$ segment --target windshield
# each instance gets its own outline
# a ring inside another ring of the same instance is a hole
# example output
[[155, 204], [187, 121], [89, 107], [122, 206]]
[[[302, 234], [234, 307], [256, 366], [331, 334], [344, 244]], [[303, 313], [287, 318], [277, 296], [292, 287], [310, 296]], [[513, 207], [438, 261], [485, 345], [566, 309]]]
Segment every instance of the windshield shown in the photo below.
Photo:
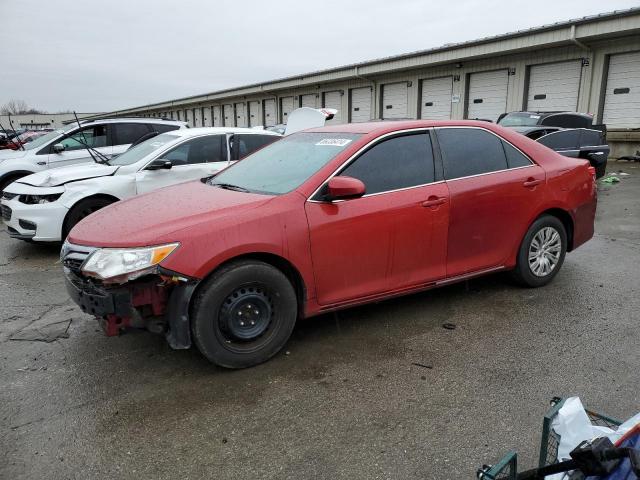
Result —
[[354, 141], [359, 138], [361, 134], [331, 133], [327, 132], [317, 133], [308, 132], [295, 134], [284, 138], [254, 153], [207, 181], [211, 185], [220, 185], [226, 187], [231, 187], [256, 193], [281, 194], [294, 190]]
[[180, 138], [180, 136], [168, 134], [161, 134], [147, 140], [131, 148], [117, 157], [110, 160], [108, 164], [115, 166], [131, 165], [137, 162], [143, 158], [167, 144]]
[[527, 112], [519, 112], [517, 113], [510, 113], [504, 116], [498, 123], [502, 126], [506, 127], [527, 126], [537, 126], [541, 116], [533, 113]]
[[46, 144], [50, 141], [53, 140], [62, 134], [71, 130], [78, 127], [75, 125], [70, 125], [65, 128], [52, 131], [24, 145], [24, 150], [30, 150], [38, 148]]

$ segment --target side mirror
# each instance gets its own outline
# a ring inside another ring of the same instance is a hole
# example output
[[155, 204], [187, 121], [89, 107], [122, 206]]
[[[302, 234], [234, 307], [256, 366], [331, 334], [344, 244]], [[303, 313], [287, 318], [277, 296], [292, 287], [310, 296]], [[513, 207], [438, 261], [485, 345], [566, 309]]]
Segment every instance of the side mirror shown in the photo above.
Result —
[[331, 178], [327, 184], [327, 188], [326, 199], [330, 201], [341, 199], [357, 198], [365, 194], [366, 190], [364, 183], [360, 180], [349, 176], [337, 176], [332, 178]]
[[152, 170], [171, 169], [173, 165], [171, 160], [159, 159], [157, 159], [153, 161], [146, 167], [146, 170]]
[[52, 148], [53, 152], [58, 154], [65, 150], [65, 148], [64, 144], [60, 143], [57, 143], [52, 146]]

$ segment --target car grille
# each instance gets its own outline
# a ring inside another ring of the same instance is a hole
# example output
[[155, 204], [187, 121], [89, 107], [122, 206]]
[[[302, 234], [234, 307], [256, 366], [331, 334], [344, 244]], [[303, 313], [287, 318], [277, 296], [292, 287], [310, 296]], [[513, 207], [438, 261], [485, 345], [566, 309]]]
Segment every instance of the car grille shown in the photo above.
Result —
[[0, 212], [3, 220], [7, 221], [11, 220], [12, 215], [12, 211], [10, 207], [4, 205], [0, 205]]
[[61, 260], [64, 267], [77, 275], [81, 275], [81, 268], [83, 264], [88, 257], [97, 248], [76, 245], [65, 242], [61, 251]]
[[4, 191], [2, 192], [2, 196], [1, 198], [6, 200], [10, 200], [18, 196], [18, 194], [11, 193]]

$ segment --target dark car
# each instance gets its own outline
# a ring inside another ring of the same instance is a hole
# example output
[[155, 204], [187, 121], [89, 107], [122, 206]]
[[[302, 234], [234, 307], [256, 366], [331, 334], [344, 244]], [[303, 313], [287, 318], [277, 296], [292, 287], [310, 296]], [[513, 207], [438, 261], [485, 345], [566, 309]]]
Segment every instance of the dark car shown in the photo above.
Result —
[[564, 111], [542, 112], [521, 111], [506, 113], [500, 116], [497, 123], [504, 127], [522, 127], [545, 126], [565, 128], [592, 128], [593, 124], [593, 117], [588, 114]]

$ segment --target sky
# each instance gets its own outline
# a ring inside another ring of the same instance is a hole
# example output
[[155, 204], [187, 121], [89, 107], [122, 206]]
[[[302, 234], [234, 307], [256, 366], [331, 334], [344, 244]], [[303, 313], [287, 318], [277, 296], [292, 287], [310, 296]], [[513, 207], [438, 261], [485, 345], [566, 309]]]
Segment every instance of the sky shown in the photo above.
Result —
[[387, 56], [421, 50], [600, 13], [640, 6], [640, 0], [452, 0], [327, 0], [311, 2], [304, 0], [253, 1], [239, 0], [0, 0], [0, 43], [2, 51], [0, 66], [0, 106], [11, 99], [25, 100], [29, 106], [50, 112], [73, 110], [80, 112], [110, 111], [260, 82]]

